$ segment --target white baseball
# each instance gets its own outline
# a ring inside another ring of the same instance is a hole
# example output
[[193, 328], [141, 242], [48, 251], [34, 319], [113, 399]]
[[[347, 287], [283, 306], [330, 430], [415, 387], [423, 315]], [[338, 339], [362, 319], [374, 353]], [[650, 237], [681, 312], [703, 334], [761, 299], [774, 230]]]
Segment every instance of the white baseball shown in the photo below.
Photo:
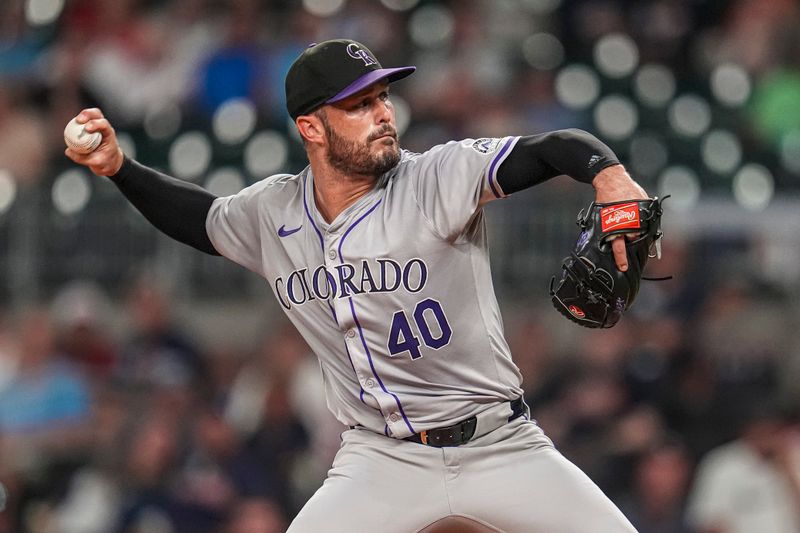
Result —
[[84, 125], [78, 123], [74, 117], [66, 126], [64, 132], [64, 139], [67, 146], [74, 151], [83, 154], [88, 154], [97, 148], [100, 144], [102, 140], [102, 135], [98, 132], [90, 133], [85, 131]]

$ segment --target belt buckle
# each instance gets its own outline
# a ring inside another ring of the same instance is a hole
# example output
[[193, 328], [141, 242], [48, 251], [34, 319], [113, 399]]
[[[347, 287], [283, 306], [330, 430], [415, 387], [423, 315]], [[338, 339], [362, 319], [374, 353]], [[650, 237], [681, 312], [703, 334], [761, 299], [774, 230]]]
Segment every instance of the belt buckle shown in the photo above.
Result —
[[426, 445], [437, 447], [444, 447], [459, 446], [470, 440], [475, 428], [476, 419], [473, 417], [454, 425], [446, 427], [423, 431], [418, 434], [422, 443]]

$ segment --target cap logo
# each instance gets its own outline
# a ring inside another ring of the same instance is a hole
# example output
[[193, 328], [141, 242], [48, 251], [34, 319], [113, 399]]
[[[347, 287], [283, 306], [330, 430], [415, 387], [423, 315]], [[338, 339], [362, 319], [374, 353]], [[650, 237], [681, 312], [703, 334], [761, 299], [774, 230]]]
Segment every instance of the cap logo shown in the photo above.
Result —
[[364, 66], [368, 66], [376, 64], [376, 61], [364, 50], [360, 48], [357, 44], [351, 43], [346, 47], [347, 53], [350, 57], [364, 61]]

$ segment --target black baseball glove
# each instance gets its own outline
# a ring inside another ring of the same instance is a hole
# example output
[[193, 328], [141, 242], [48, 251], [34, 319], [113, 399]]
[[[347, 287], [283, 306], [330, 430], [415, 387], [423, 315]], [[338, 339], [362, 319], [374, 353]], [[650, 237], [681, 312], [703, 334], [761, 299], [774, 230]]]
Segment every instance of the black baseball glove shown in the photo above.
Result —
[[[662, 199], [653, 198], [600, 204], [592, 203], [588, 209], [579, 213], [577, 222], [582, 230], [571, 255], [564, 259], [559, 280], [554, 276], [551, 281], [550, 290], [554, 307], [567, 318], [583, 326], [591, 328], [610, 328], [618, 322], [622, 315], [632, 304], [638, 292], [640, 283], [643, 278], [643, 270], [649, 258], [660, 254]], [[624, 273], [617, 268], [611, 244], [611, 237], [620, 234], [636, 234], [635, 238], [626, 241], [628, 268]]]

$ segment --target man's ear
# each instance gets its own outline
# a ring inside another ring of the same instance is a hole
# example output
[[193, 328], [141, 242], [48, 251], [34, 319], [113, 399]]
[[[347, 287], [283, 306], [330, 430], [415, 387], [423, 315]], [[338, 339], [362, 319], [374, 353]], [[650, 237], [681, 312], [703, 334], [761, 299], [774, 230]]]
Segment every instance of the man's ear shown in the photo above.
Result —
[[320, 144], [324, 140], [325, 136], [324, 124], [316, 114], [311, 114], [307, 115], [301, 115], [294, 121], [302, 138], [308, 143]]

